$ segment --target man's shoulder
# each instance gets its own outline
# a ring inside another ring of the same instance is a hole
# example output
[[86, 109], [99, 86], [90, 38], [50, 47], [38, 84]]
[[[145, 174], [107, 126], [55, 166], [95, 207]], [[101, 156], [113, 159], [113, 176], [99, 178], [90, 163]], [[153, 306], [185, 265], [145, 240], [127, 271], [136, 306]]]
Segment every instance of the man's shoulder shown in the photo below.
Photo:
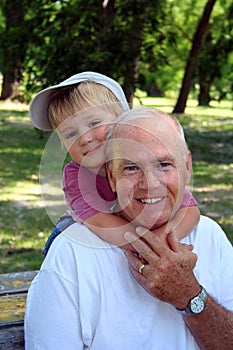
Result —
[[218, 249], [221, 249], [221, 247], [231, 246], [231, 244], [225, 233], [222, 228], [216, 221], [209, 217], [201, 215], [199, 222], [196, 226], [194, 230], [184, 239], [184, 243], [191, 243], [199, 247], [205, 247], [205, 249], [209, 248], [214, 247]]
[[62, 232], [63, 235], [67, 240], [70, 244], [74, 244], [79, 246], [82, 247], [94, 249], [93, 248], [102, 248], [108, 247], [110, 246], [108, 242], [104, 241], [95, 234], [84, 225], [77, 222], [68, 227], [67, 229]]
[[[78, 223], [74, 223], [60, 234], [53, 243], [41, 267], [41, 271], [50, 271], [51, 273], [73, 282], [73, 284], [77, 284], [78, 275], [82, 276], [89, 275], [88, 280], [96, 271], [95, 266], [105, 254], [115, 255], [109, 252], [113, 251], [110, 244], [102, 240], [83, 225]], [[107, 249], [99, 249], [101, 248], [109, 248]]]
[[221, 227], [216, 221], [209, 217], [202, 215], [201, 215], [198, 223], [191, 233], [182, 240], [183, 243], [186, 243], [191, 244], [189, 243], [196, 244], [200, 241], [201, 244], [210, 240], [213, 242], [215, 239], [215, 241], [221, 239], [221, 237], [225, 236], [225, 234]]
[[220, 236], [221, 235], [227, 236], [226, 235], [223, 229], [219, 223], [213, 219], [207, 216], [201, 215], [200, 218], [199, 222], [196, 227], [196, 230], [199, 231], [199, 230], [209, 232], [212, 234], [216, 232], [219, 232]]
[[200, 218], [200, 220], [198, 224], [200, 226], [204, 225], [208, 225], [208, 227], [216, 228], [217, 230], [217, 228], [221, 229], [221, 226], [213, 219], [207, 216], [203, 215], [201, 215]]
[[84, 225], [80, 223], [76, 222], [67, 228], [56, 238], [51, 247], [49, 253], [50, 259], [64, 258], [70, 255], [74, 256], [84, 254], [88, 255], [88, 250], [90, 251], [97, 248], [109, 248], [110, 246], [109, 242], [104, 241], [91, 231]]

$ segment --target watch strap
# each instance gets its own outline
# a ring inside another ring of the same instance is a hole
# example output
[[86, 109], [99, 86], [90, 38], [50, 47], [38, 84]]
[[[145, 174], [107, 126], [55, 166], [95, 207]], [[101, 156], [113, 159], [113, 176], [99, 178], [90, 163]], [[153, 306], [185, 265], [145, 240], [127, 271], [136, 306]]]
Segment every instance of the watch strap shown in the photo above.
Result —
[[[207, 293], [207, 292], [203, 286], [201, 286], [201, 292], [196, 296], [190, 300], [188, 306], [183, 310], [176, 308], [179, 313], [183, 316], [193, 316], [199, 314], [204, 311], [206, 303]], [[203, 304], [203, 307], [201, 311], [196, 312], [192, 311], [191, 305], [194, 300], [194, 299], [198, 299], [202, 300]]]

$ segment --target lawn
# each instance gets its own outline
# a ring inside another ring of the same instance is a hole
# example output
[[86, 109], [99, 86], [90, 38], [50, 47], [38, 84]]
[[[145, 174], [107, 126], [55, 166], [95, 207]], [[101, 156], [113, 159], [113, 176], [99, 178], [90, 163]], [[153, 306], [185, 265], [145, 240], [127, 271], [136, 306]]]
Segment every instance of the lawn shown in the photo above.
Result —
[[[1, 128], [0, 149], [0, 213], [0, 273], [27, 270], [38, 269], [43, 260], [42, 249], [46, 239], [52, 229], [58, 213], [62, 212], [61, 201], [61, 192], [57, 194], [56, 189], [47, 193], [46, 202], [46, 209], [41, 197], [41, 187], [39, 183], [39, 170], [42, 154], [51, 133], [41, 133], [34, 129], [29, 121], [27, 105], [0, 103], [0, 124]], [[193, 154], [193, 176], [191, 189], [200, 206], [201, 212], [215, 219], [223, 228], [233, 244], [233, 206], [232, 199], [233, 187], [232, 183], [233, 173], [233, 112], [231, 103], [214, 104], [208, 108], [197, 108], [194, 101], [189, 101], [185, 114], [177, 116], [184, 128], [188, 144]], [[149, 106], [153, 106], [171, 113], [174, 101], [167, 99], [162, 99], [141, 97], [141, 104]], [[52, 163], [56, 163], [56, 157], [47, 165], [52, 167]], [[60, 172], [56, 177], [59, 187]], [[135, 100], [135, 105], [139, 105], [139, 100]], [[60, 157], [64, 156], [61, 151]]]

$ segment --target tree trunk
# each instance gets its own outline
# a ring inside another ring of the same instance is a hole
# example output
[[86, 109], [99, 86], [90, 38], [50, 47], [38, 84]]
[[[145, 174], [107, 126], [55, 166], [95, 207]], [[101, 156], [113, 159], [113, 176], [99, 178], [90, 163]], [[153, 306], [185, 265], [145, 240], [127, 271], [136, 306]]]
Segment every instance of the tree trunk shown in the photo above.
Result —
[[[128, 24], [127, 30], [124, 34], [123, 38], [128, 44], [126, 53], [123, 48], [121, 52], [121, 56], [124, 53], [124, 66], [121, 70], [121, 75], [123, 76], [123, 80], [122, 87], [125, 93], [127, 101], [132, 104], [134, 96], [135, 82], [138, 78], [138, 74], [140, 55], [140, 51], [142, 36], [144, 25], [144, 21], [139, 21], [137, 17], [145, 15], [143, 11], [139, 11], [139, 13], [133, 17], [131, 13], [132, 19]], [[103, 47], [103, 42], [106, 50], [112, 45], [112, 38], [111, 25], [116, 17], [115, 2], [114, 0], [110, 0], [105, 3], [108, 5], [103, 8], [103, 14], [102, 33], [103, 33], [101, 41]], [[127, 21], [127, 14], [131, 12], [132, 12], [132, 8], [126, 4], [126, 12], [122, 13], [123, 19]], [[134, 5], [134, 10], [142, 7], [139, 0], [139, 5], [136, 1]]]
[[139, 21], [136, 15], [132, 22], [128, 32], [133, 33], [133, 34], [129, 36], [128, 47], [129, 47], [128, 52], [128, 57], [126, 65], [125, 63], [125, 68], [123, 86], [124, 92], [125, 90], [126, 97], [130, 105], [132, 105], [134, 97], [135, 86], [138, 79], [139, 73], [140, 55], [140, 51], [142, 40], [144, 28], [144, 20]]
[[0, 99], [2, 100], [11, 99], [19, 95], [19, 87], [22, 80], [23, 68], [24, 54], [25, 56], [26, 41], [20, 32], [22, 29], [24, 21], [24, 2], [20, 0], [8, 0], [5, 2], [4, 13], [6, 21], [6, 25], [2, 47], [3, 53], [3, 70], [2, 68], [3, 77], [2, 90]]
[[210, 88], [211, 84], [200, 77], [201, 79], [199, 80], [201, 80], [199, 84], [200, 86], [200, 90], [198, 98], [198, 105], [201, 106], [209, 106], [210, 98]]
[[199, 23], [195, 32], [192, 43], [192, 47], [186, 64], [186, 67], [181, 88], [179, 96], [175, 107], [172, 113], [184, 113], [192, 81], [192, 77], [196, 64], [201, 47], [204, 36], [208, 28], [209, 19], [214, 5], [217, 0], [208, 0]]

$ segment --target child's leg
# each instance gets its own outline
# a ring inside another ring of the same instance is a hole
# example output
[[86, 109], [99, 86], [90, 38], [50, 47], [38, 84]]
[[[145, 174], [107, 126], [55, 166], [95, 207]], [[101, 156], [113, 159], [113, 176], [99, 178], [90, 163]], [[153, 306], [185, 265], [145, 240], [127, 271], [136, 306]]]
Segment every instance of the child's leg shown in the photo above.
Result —
[[44, 257], [46, 256], [51, 245], [56, 237], [63, 231], [75, 222], [72, 217], [73, 216], [62, 216], [58, 221], [52, 232], [48, 238], [44, 247], [43, 252]]

